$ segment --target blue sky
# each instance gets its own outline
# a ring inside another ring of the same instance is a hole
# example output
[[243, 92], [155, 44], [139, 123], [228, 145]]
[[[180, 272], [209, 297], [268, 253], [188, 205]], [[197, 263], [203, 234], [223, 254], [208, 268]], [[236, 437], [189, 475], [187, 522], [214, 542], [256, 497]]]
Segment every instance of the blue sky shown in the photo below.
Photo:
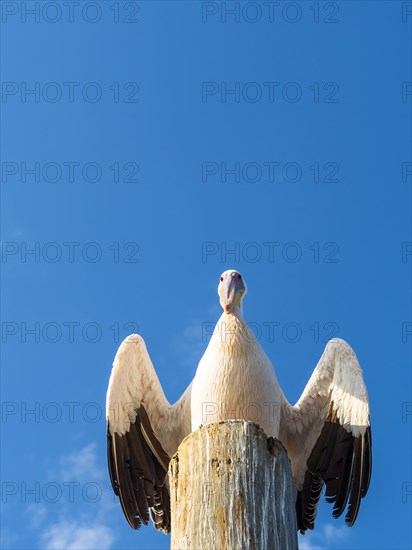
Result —
[[321, 504], [316, 530], [301, 541], [301, 549], [405, 549], [411, 546], [411, 314], [410, 303], [411, 239], [410, 224], [411, 186], [411, 3], [394, 1], [241, 3], [217, 2], [29, 2], [2, 2], [2, 79], [2, 344], [1, 399], [2, 548], [160, 549], [169, 547], [169, 538], [149, 527], [133, 533], [111, 493], [106, 467], [104, 400], [112, 361], [121, 339], [135, 330], [143, 335], [169, 401], [177, 399], [191, 380], [219, 311], [216, 289], [220, 272], [232, 267], [241, 270], [250, 288], [244, 306], [290, 402], [297, 400], [329, 338], [338, 335], [352, 344], [362, 365], [371, 400], [374, 461], [372, 483], [354, 529], [332, 519], [330, 505]]

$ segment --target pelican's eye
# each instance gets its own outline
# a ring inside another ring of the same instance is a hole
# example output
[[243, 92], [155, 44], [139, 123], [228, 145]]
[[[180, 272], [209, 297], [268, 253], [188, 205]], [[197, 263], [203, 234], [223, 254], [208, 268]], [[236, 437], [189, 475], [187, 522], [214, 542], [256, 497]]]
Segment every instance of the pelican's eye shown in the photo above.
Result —
[[221, 275], [220, 279], [221, 283], [223, 281], [223, 277]]
[[238, 275], [238, 279], [241, 279], [242, 277], [239, 273]]

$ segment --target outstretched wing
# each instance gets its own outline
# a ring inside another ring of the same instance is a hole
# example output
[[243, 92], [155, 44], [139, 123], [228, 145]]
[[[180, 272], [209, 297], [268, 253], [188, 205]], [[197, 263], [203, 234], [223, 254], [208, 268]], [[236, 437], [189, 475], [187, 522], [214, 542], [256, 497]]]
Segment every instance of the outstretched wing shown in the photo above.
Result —
[[170, 504], [167, 480], [167, 470], [170, 457], [174, 454], [183, 438], [191, 431], [190, 410], [191, 384], [176, 404], [170, 405], [164, 394], [146, 348], [143, 338], [138, 335], [131, 335], [124, 340], [116, 354], [108, 387], [106, 404], [108, 465], [113, 490], [119, 497], [124, 514], [132, 529], [138, 529], [142, 523], [146, 525], [150, 514], [156, 528], [167, 533], [170, 529]]
[[347, 507], [345, 521], [350, 527], [354, 524], [359, 510], [361, 498], [365, 497], [369, 486], [372, 466], [370, 416], [368, 398], [361, 369], [355, 354], [347, 343], [339, 339], [333, 339], [327, 345], [323, 354], [298, 402], [292, 407], [283, 396], [281, 410], [280, 439], [285, 446], [291, 459], [293, 476], [298, 491], [296, 504], [298, 527], [303, 533], [306, 529], [313, 529], [317, 507], [323, 487], [326, 486], [326, 500], [334, 504], [333, 515], [337, 519]]

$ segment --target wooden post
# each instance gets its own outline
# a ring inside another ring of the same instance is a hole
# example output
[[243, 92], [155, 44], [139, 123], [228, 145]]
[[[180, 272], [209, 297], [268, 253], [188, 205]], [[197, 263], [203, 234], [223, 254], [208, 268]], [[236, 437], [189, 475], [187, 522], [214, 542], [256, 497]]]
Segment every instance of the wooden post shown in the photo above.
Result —
[[295, 492], [292, 480], [289, 460], [286, 451], [279, 441], [267, 437], [257, 425], [247, 421], [236, 420], [216, 423], [203, 426], [185, 438], [170, 463], [169, 474], [171, 505], [171, 549], [177, 550], [298, 550], [295, 510]]

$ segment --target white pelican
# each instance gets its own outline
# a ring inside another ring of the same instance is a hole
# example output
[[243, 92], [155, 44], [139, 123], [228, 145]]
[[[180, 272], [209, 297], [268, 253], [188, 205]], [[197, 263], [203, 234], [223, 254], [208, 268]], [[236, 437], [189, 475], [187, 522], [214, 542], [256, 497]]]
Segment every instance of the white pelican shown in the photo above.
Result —
[[[246, 282], [237, 270], [227, 270], [221, 275], [218, 291], [223, 311], [205, 352], [199, 363], [194, 379], [179, 400], [171, 406], [167, 401], [141, 335], [131, 335], [124, 340], [116, 354], [108, 388], [106, 405], [109, 471], [114, 492], [119, 496], [123, 511], [131, 527], [135, 529], [148, 522], [150, 514], [156, 528], [167, 533], [170, 529], [170, 505], [167, 475], [168, 464], [183, 438], [202, 424], [232, 419], [244, 419], [259, 423], [267, 435], [279, 439], [285, 446], [291, 461], [293, 479], [296, 487], [296, 503], [297, 523], [301, 532], [314, 527], [317, 506], [324, 486], [326, 486], [326, 500], [334, 504], [333, 517], [339, 517], [346, 507], [346, 523], [351, 527], [356, 520], [361, 500], [367, 493], [371, 472], [371, 434], [368, 398], [361, 369], [355, 354], [349, 345], [341, 339], [330, 340], [298, 402], [293, 406], [286, 400], [278, 383], [272, 364], [243, 318], [242, 302], [246, 291]], [[256, 406], [261, 413], [256, 420]]]

